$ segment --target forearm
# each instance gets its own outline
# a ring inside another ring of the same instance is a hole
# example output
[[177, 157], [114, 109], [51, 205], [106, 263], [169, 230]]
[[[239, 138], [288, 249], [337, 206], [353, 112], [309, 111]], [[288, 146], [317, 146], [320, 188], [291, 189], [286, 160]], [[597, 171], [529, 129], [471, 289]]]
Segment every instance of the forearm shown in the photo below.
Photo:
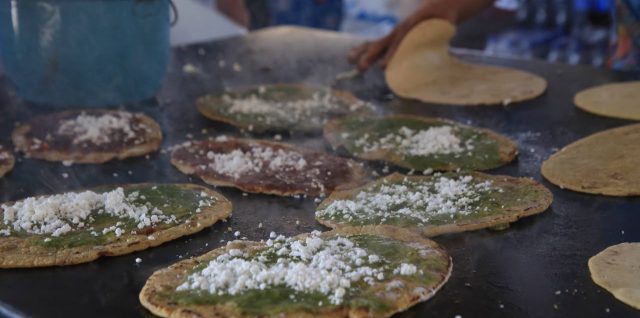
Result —
[[435, 17], [443, 18], [448, 20], [453, 23], [460, 23], [478, 14], [492, 5], [495, 0], [423, 0], [422, 6], [411, 18], [420, 21]]

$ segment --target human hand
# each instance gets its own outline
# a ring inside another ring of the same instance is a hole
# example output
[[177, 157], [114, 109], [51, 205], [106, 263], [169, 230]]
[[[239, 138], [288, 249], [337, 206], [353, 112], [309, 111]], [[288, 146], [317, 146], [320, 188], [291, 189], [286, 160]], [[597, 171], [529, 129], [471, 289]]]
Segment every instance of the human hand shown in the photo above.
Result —
[[401, 41], [414, 26], [425, 20], [435, 18], [445, 19], [453, 23], [458, 23], [480, 12], [485, 8], [492, 4], [494, 0], [424, 0], [422, 4], [416, 11], [395, 27], [391, 33], [380, 39], [373, 41], [364, 43], [351, 49], [348, 55], [348, 59], [351, 63], [356, 64], [357, 68], [360, 72], [364, 72], [379, 60], [382, 68], [386, 67], [396, 51]]

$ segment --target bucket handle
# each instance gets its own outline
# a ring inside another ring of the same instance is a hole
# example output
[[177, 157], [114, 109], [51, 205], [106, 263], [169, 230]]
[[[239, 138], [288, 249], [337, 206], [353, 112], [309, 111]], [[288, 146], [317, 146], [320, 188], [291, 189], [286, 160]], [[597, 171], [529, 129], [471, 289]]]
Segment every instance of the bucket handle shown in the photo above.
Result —
[[171, 26], [175, 26], [177, 24], [179, 16], [177, 7], [173, 1], [174, 0], [168, 0], [171, 8], [172, 16], [170, 23]]

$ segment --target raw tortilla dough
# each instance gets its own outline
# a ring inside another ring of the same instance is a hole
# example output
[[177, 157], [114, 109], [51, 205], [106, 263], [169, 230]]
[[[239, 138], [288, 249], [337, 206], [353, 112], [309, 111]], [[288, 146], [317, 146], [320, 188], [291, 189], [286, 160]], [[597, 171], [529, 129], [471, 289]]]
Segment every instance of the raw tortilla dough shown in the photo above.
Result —
[[589, 259], [588, 264], [592, 279], [597, 284], [613, 294], [617, 299], [635, 308], [640, 310], [640, 243], [622, 243], [608, 248]]
[[572, 143], [550, 157], [542, 166], [542, 173], [545, 178], [558, 186], [580, 192], [613, 196], [635, 196], [640, 195], [640, 167], [637, 162], [640, 157], [640, 124], [634, 124], [600, 132]]
[[470, 64], [461, 61], [449, 54], [449, 42], [455, 33], [455, 26], [445, 20], [439, 19], [433, 19], [422, 22], [412, 29], [403, 40], [387, 67], [385, 73], [387, 83], [394, 93], [402, 97], [421, 100], [425, 102], [456, 105], [480, 105], [505, 104], [532, 99], [540, 95], [545, 91], [547, 84], [545, 80], [538, 76], [522, 71], [500, 67]]
[[599, 115], [609, 117], [636, 120], [640, 120], [640, 81], [634, 81], [632, 82], [608, 84], [594, 87], [579, 92], [574, 98], [574, 102], [577, 107], [585, 111]]

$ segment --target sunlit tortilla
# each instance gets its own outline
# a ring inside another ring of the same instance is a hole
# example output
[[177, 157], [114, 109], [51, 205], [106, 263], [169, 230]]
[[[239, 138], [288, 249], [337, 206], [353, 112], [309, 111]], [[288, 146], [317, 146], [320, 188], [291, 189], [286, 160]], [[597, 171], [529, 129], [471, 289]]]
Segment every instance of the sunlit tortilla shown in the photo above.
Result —
[[640, 81], [635, 81], [631, 82], [607, 84], [590, 88], [579, 92], [574, 98], [574, 102], [577, 107], [585, 111], [602, 116], [635, 120], [640, 120]]
[[572, 143], [553, 155], [542, 164], [542, 175], [551, 182], [561, 187], [580, 192], [613, 196], [635, 196], [640, 195], [640, 165], [638, 165], [640, 156], [640, 124], [635, 124], [603, 131]]
[[532, 99], [540, 95], [545, 91], [547, 84], [543, 78], [527, 72], [501, 67], [472, 64], [460, 61], [449, 53], [449, 42], [455, 33], [455, 26], [445, 20], [439, 19], [431, 19], [423, 22], [414, 27], [401, 42], [399, 47], [387, 66], [385, 73], [387, 84], [396, 95], [406, 98], [415, 99], [431, 103], [455, 105], [483, 105], [506, 104]]
[[592, 279], [597, 284], [613, 294], [615, 298], [635, 308], [640, 310], [640, 243], [623, 243], [617, 245], [611, 246], [589, 259], [588, 264]]

